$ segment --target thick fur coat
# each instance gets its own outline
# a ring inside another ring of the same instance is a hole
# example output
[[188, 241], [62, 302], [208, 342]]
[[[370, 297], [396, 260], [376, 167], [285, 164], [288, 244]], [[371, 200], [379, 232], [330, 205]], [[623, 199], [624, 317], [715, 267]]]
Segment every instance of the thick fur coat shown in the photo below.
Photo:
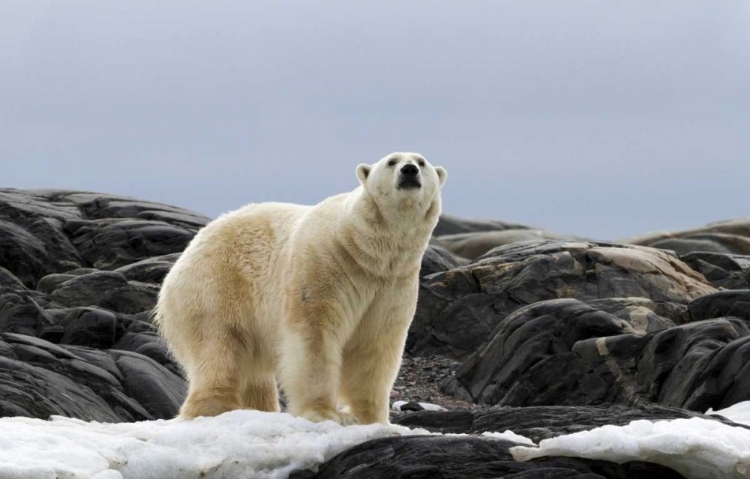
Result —
[[361, 185], [350, 193], [333, 196], [314, 206], [274, 203], [252, 204], [217, 218], [198, 233], [164, 280], [156, 311], [156, 321], [173, 355], [184, 368], [189, 382], [189, 392], [180, 412], [180, 417], [213, 416], [239, 407], [278, 412], [277, 378], [288, 399], [287, 411], [314, 421], [332, 420], [342, 424], [388, 422], [389, 393], [399, 368], [407, 332], [416, 307], [421, 259], [441, 211], [440, 189], [447, 177], [444, 169], [432, 166], [418, 153], [393, 153], [373, 165], [358, 165], [356, 172]]

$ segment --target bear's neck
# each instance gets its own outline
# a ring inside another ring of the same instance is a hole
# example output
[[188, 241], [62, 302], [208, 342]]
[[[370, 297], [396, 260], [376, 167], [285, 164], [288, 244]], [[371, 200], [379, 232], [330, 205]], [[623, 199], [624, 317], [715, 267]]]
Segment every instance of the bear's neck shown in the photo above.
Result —
[[399, 277], [417, 274], [421, 265], [421, 260], [439, 216], [441, 206], [439, 194], [427, 207], [417, 208], [418, 205], [406, 205], [393, 212], [384, 212], [370, 195], [360, 187], [350, 195], [348, 207], [351, 212], [339, 218], [339, 234], [342, 244], [362, 268], [375, 275], [386, 277]]

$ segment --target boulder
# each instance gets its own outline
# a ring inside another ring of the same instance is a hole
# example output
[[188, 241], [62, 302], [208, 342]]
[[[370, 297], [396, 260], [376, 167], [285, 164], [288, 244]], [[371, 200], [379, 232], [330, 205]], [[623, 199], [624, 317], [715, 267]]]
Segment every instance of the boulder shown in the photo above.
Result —
[[750, 256], [703, 252], [698, 251], [682, 255], [680, 259], [696, 271], [700, 273], [717, 288], [736, 289], [750, 289]]
[[198, 229], [190, 229], [159, 221], [108, 218], [106, 219], [70, 221], [66, 223], [65, 230], [74, 246], [78, 249], [87, 263], [100, 270], [111, 270], [152, 257], [182, 252]]
[[750, 331], [744, 321], [734, 318], [722, 318], [688, 323], [649, 333], [637, 329], [629, 322], [577, 300], [567, 299], [540, 302], [515, 311], [497, 327], [488, 343], [464, 362], [453, 377], [447, 378], [442, 385], [446, 392], [468, 401], [502, 406], [632, 404], [647, 402], [697, 411], [722, 408], [750, 398], [750, 367], [744, 368], [750, 358]]
[[127, 280], [120, 272], [98, 271], [97, 272], [74, 277], [62, 283], [49, 295], [49, 299], [53, 302], [66, 307], [98, 306], [116, 312], [132, 314], [151, 310], [155, 306], [159, 287], [151, 284]]
[[728, 316], [740, 318], [750, 321], [750, 289], [738, 290], [721, 291], [703, 296], [697, 298], [689, 303], [688, 307], [691, 317], [694, 321]]
[[420, 277], [427, 276], [432, 274], [449, 270], [468, 263], [469, 262], [456, 257], [440, 246], [430, 245], [426, 250], [421, 262]]
[[42, 339], [19, 334], [7, 333], [0, 335], [0, 416], [22, 416], [47, 418], [51, 415], [59, 415], [89, 420], [112, 422], [144, 420], [175, 417], [185, 393], [185, 381], [155, 361], [137, 353], [114, 350], [101, 350], [80, 346], [58, 346]]
[[115, 271], [121, 274], [130, 281], [136, 281], [149, 283], [160, 284], [179, 257], [181, 253], [174, 253], [168, 255], [152, 257], [116, 269]]
[[535, 242], [516, 243], [495, 249], [467, 265], [427, 276], [422, 278], [417, 309], [407, 342], [408, 352], [419, 355], [442, 354], [464, 359], [486, 342], [499, 322], [517, 309], [541, 301], [560, 298], [575, 298], [585, 302], [615, 298], [643, 298], [664, 310], [672, 311], [666, 319], [679, 322], [680, 308], [699, 296], [716, 292], [703, 276], [691, 269], [671, 253], [650, 248], [601, 243], [542, 240]]

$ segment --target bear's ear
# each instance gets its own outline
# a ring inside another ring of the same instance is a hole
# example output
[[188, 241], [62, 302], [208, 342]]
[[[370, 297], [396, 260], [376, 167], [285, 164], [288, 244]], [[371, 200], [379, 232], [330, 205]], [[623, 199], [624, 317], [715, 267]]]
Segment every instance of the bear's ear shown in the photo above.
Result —
[[439, 167], [435, 167], [435, 170], [438, 176], [440, 185], [441, 187], [445, 184], [447, 177], [447, 172], [444, 168], [437, 166]]
[[356, 170], [356, 174], [361, 184], [365, 185], [364, 184], [369, 175], [371, 170], [371, 166], [366, 164], [359, 164]]

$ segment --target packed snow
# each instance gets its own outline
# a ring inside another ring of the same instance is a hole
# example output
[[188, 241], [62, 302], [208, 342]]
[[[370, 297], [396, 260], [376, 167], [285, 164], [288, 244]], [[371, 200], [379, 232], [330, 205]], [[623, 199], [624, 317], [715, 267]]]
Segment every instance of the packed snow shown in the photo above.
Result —
[[[9, 479], [52, 478], [78, 479], [171, 478], [285, 478], [294, 470], [314, 468], [342, 451], [367, 440], [384, 437], [431, 434], [422, 429], [410, 429], [396, 425], [340, 426], [332, 422], [314, 423], [287, 414], [237, 410], [212, 418], [200, 418], [190, 421], [166, 420], [111, 424], [56, 417], [48, 421], [21, 417], [0, 419], [0, 477]], [[634, 460], [650, 461], [670, 467], [691, 479], [723, 479], [750, 478], [750, 429], [699, 418], [657, 421], [638, 420], [624, 426], [607, 426], [541, 441], [538, 447], [529, 439], [509, 431], [482, 433], [485, 438], [508, 440], [525, 445], [510, 448], [515, 460], [527, 460], [544, 456], [565, 456], [607, 460], [621, 463]], [[750, 400], [719, 411], [707, 411], [750, 427]]]
[[237, 410], [212, 418], [200, 418], [190, 421], [166, 420], [111, 424], [56, 417], [48, 421], [21, 417], [0, 419], [0, 477], [7, 479], [81, 478], [104, 479], [137, 478], [141, 479], [200, 478], [285, 478], [294, 470], [312, 468], [355, 445], [371, 439], [402, 435], [429, 434], [424, 430], [394, 426], [372, 425], [343, 427], [332, 422], [314, 423], [287, 414]]
[[[608, 426], [540, 441], [539, 447], [517, 446], [510, 450], [515, 459], [523, 461], [544, 456], [566, 456], [605, 460], [621, 463], [636, 460], [647, 461], [667, 466], [692, 479], [730, 479], [750, 477], [750, 429], [727, 425], [717, 421], [697, 418], [657, 421], [638, 420], [624, 426]], [[738, 423], [750, 426], [750, 400], [719, 411], [708, 410], [708, 414], [717, 414]]]

